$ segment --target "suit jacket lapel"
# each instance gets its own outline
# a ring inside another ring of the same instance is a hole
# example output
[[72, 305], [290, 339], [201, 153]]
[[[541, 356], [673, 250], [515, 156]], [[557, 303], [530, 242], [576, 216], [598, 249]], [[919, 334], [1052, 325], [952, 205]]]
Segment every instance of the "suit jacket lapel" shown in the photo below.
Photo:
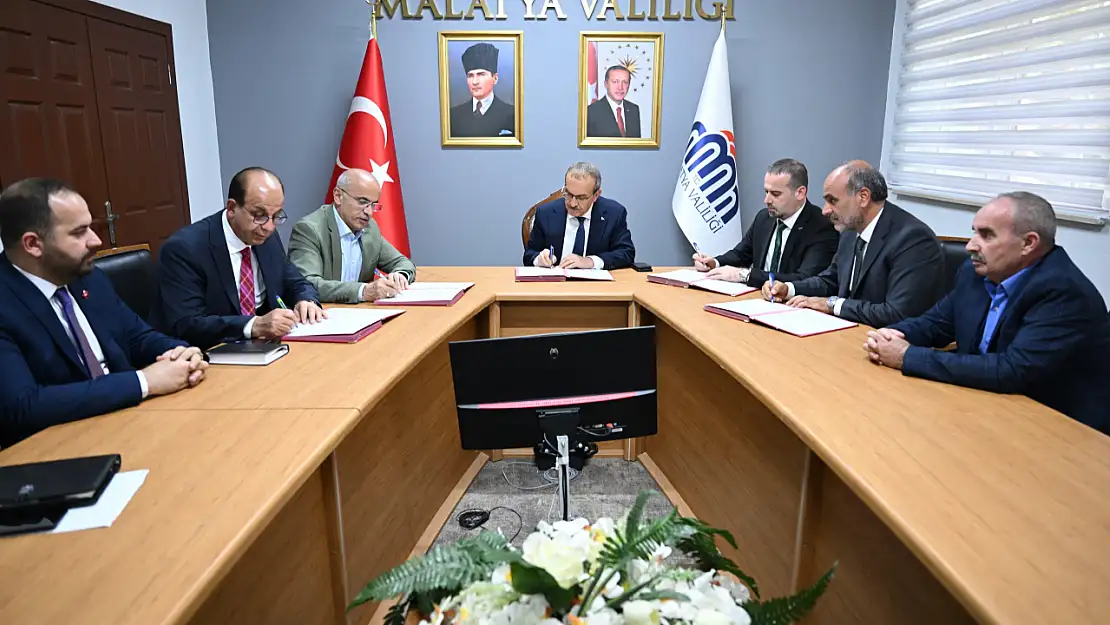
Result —
[[563, 254], [563, 243], [566, 231], [568, 216], [565, 206], [558, 208], [554, 211], [554, 218], [558, 222], [552, 227], [551, 232], [555, 237], [553, 241], [549, 241], [549, 245], [554, 246], [556, 256], [561, 262]]
[[341, 280], [343, 268], [342, 253], [342, 249], [340, 245], [338, 224], [336, 222], [335, 209], [327, 212], [325, 220], [327, 226], [326, 247], [324, 251], [325, 257], [330, 263], [330, 267], [324, 267], [324, 277], [328, 280]]
[[775, 227], [776, 220], [764, 211], [760, 211], [753, 226], [759, 228], [753, 235], [753, 246], [752, 253], [753, 262], [752, 266], [761, 269], [765, 266], [768, 252], [771, 248]]
[[852, 292], [852, 297], [859, 291], [869, 269], [874, 263], [881, 251], [884, 244], [885, 237], [890, 231], [891, 218], [890, 211], [886, 210], [880, 217], [870, 241], [866, 245], [863, 264], [859, 275], [856, 280], [856, 287]]
[[[834, 259], [837, 264], [838, 296], [844, 298], [850, 297], [849, 289], [850, 285], [853, 260], [853, 253], [855, 242], [858, 237], [858, 233], [852, 232], [847, 232], [841, 235], [841, 243], [837, 254]], [[848, 253], [840, 253], [843, 249]]]
[[804, 228], [809, 219], [812, 214], [808, 200], [802, 209], [794, 225], [783, 249], [780, 260], [780, 269], [787, 258], [791, 256], [800, 244], [801, 239], [804, 235]]
[[228, 299], [228, 303], [235, 312], [239, 312], [238, 289], [238, 276], [233, 274], [227, 242], [223, 230], [223, 223], [219, 220], [226, 219], [224, 211], [219, 211], [209, 225], [209, 234], [210, 250], [217, 270], [218, 278]]
[[14, 268], [5, 255], [1, 264], [5, 280], [18, 299], [44, 327], [48, 332], [60, 350], [71, 362], [78, 369], [84, 371], [84, 366], [78, 355], [75, 344], [70, 339], [57, 316], [51, 304], [35, 286]]
[[371, 219], [368, 225], [363, 231], [360, 239], [360, 243], [362, 251], [362, 261], [359, 279], [363, 282], [372, 281], [374, 276], [373, 272], [377, 267], [377, 261], [381, 254], [381, 246], [377, 243], [380, 239], [380, 231], [374, 219]]
[[[275, 232], [260, 245], [253, 247], [256, 256], [259, 264], [263, 283], [265, 290], [265, 302], [271, 310], [276, 307], [276, 297], [282, 295], [281, 289], [283, 285], [281, 261], [283, 257], [279, 254], [274, 254], [272, 238], [279, 235]], [[286, 305], [293, 306], [292, 302]]]
[[602, 247], [601, 243], [603, 239], [607, 225], [606, 216], [606, 211], [599, 204], [599, 202], [595, 202], [591, 216], [590, 230], [584, 251], [587, 256], [593, 253], [596, 255], [598, 250]]
[[[121, 347], [117, 345], [113, 337], [105, 331], [107, 324], [102, 317], [102, 312], [110, 312], [110, 308], [100, 298], [104, 297], [105, 293], [89, 288], [84, 279], [79, 279], [70, 286], [70, 292], [74, 294], [74, 300], [82, 310], [96, 339], [99, 344], [109, 371], [118, 372], [132, 369], [128, 354], [121, 352]], [[120, 356], [124, 358], [124, 362], [119, 361]], [[87, 293], [88, 297], [83, 296]]]

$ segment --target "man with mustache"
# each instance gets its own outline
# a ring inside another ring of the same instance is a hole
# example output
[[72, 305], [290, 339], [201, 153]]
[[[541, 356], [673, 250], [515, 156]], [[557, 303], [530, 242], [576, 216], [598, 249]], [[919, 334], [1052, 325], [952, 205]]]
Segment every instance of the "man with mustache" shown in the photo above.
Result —
[[32, 178], [13, 183], [0, 194], [0, 240], [5, 248], [0, 257], [0, 425], [0, 446], [9, 446], [45, 428], [134, 406], [148, 397], [171, 393], [200, 384], [208, 367], [199, 349], [154, 331], [117, 296], [107, 275], [93, 267], [92, 260], [101, 241], [91, 228], [92, 217], [83, 197], [56, 179]]
[[[872, 362], [901, 370], [902, 374], [996, 392], [1023, 394], [1096, 429], [1110, 434], [1110, 322], [1102, 296], [1061, 247], [1055, 245], [1056, 219], [1052, 206], [1044, 199], [1027, 191], [1002, 194], [977, 211], [973, 224], [973, 235], [966, 246], [971, 258], [960, 267], [953, 290], [925, 314], [870, 333], [864, 347]], [[955, 351], [934, 350], [956, 341]]]
[[828, 266], [838, 247], [838, 234], [829, 220], [807, 198], [808, 172], [804, 164], [794, 159], [782, 159], [773, 163], [768, 169], [764, 179], [766, 211], [760, 211], [740, 242], [734, 249], [714, 258], [698, 252], [693, 255], [696, 270], [709, 272], [707, 277], [759, 287], [774, 274], [777, 281], [797, 281], [816, 275]]
[[[407, 288], [415, 279], [415, 265], [385, 239], [372, 216], [381, 209], [379, 202], [381, 191], [380, 185], [371, 173], [360, 169], [349, 169], [340, 175], [333, 193], [333, 203], [324, 205], [300, 220], [294, 227], [290, 241], [289, 259], [318, 291], [322, 302], [357, 303], [390, 297]], [[382, 279], [375, 280], [376, 269], [385, 275]]]
[[841, 233], [838, 250], [830, 266], [816, 276], [794, 282], [768, 281], [763, 286], [764, 297], [796, 307], [809, 308], [875, 327], [883, 327], [925, 311], [940, 298], [943, 287], [943, 263], [940, 245], [934, 233], [926, 224], [887, 200], [887, 184], [881, 173], [865, 161], [849, 161], [832, 171], [824, 183], [824, 213]]

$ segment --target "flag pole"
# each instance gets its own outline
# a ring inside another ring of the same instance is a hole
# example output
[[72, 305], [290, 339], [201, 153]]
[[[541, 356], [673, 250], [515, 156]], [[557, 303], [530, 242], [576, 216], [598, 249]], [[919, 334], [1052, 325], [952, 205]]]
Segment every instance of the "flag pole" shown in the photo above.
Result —
[[371, 0], [365, 0], [367, 5], [371, 7], [370, 22], [371, 38], [376, 40], [376, 23], [377, 1]]
[[725, 0], [725, 2], [721, 4], [721, 30], [723, 34], [726, 30], [727, 14], [728, 16], [727, 7], [727, 2], [731, 1], [733, 0]]

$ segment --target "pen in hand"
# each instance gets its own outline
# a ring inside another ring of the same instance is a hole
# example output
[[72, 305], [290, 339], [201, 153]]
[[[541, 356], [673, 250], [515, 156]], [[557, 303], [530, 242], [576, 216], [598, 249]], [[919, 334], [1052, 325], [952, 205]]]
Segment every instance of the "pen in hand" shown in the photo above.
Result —
[[549, 248], [549, 263], [551, 267], [555, 267], [556, 261], [554, 251], [554, 247], [552, 244]]
[[776, 298], [774, 294], [775, 278], [774, 273], [768, 273], [769, 283], [769, 301], [774, 303]]

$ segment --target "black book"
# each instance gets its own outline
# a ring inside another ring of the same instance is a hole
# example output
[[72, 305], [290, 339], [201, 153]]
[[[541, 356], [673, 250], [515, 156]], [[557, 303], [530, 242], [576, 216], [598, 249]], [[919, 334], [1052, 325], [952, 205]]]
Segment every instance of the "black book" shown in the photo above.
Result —
[[209, 364], [262, 366], [270, 364], [288, 353], [289, 346], [276, 341], [267, 341], [245, 340], [220, 345], [207, 351]]
[[0, 467], [0, 535], [53, 529], [65, 512], [72, 508], [92, 505], [97, 501], [122, 464], [119, 454], [112, 454]]

